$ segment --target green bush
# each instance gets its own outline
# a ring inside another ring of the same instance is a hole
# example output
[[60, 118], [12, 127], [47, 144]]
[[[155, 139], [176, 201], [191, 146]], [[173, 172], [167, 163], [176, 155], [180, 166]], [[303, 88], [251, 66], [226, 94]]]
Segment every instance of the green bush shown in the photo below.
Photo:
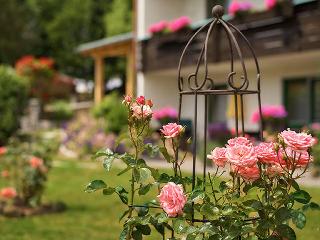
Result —
[[70, 103], [68, 101], [62, 100], [56, 100], [49, 105], [50, 113], [50, 118], [53, 120], [57, 121], [61, 121], [68, 120], [72, 118], [74, 113]]
[[93, 115], [97, 118], [103, 118], [105, 121], [106, 127], [106, 131], [108, 132], [112, 132], [117, 134], [119, 133], [126, 127], [127, 123], [127, 111], [125, 107], [121, 104], [121, 101], [119, 95], [115, 92], [108, 94], [102, 101], [102, 102], [93, 109]]
[[23, 78], [17, 75], [14, 70], [10, 67], [4, 66], [0, 66], [0, 121], [0, 145], [4, 144], [13, 133], [18, 129], [19, 125], [20, 117], [27, 102], [27, 81]]

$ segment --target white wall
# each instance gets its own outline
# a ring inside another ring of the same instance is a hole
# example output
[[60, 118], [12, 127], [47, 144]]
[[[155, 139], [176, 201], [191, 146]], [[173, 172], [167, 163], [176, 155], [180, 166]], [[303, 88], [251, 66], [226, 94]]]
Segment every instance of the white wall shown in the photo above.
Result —
[[202, 20], [206, 18], [206, 0], [138, 0], [137, 3], [138, 17], [137, 26], [138, 38], [140, 39], [146, 37], [148, 34], [148, 29], [150, 25], [159, 21], [163, 20], [170, 21], [174, 19], [184, 15], [190, 17], [193, 22]]
[[[283, 93], [282, 84], [282, 80], [286, 78], [290, 78], [302, 76], [320, 76], [320, 50], [301, 53], [279, 55], [268, 57], [259, 58], [261, 72], [262, 105], [269, 104], [283, 104], [282, 93]], [[178, 93], [176, 75], [176, 71], [172, 69], [170, 70], [162, 71], [144, 74], [144, 94], [149, 98], [153, 98], [155, 105], [155, 109], [166, 106], [172, 106], [178, 108]], [[251, 95], [244, 98], [245, 106], [244, 110], [246, 130], [257, 130], [258, 126], [251, 123], [250, 119], [252, 114], [257, 108], [258, 104], [256, 96]], [[217, 82], [224, 83], [229, 66], [227, 63], [220, 63], [218, 64], [209, 66], [209, 72], [212, 73]], [[183, 103], [183, 113], [184, 117], [192, 119], [194, 115], [194, 102], [192, 97], [187, 97]], [[199, 104], [199, 127], [203, 128], [203, 120], [204, 100], [200, 97], [198, 102]], [[254, 78], [255, 73], [253, 64], [249, 63], [247, 67], [249, 75]], [[251, 89], [256, 87], [255, 81], [250, 81]], [[233, 127], [233, 122], [230, 118], [229, 126]]]

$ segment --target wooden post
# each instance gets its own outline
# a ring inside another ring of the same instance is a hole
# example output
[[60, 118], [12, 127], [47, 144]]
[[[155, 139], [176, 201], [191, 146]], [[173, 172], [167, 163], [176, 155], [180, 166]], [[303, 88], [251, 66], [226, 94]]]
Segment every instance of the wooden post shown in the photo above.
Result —
[[127, 53], [126, 74], [126, 84], [125, 89], [126, 95], [130, 95], [133, 96], [134, 94], [135, 88], [134, 90], [135, 82], [135, 67], [134, 50], [133, 52], [132, 49]]
[[104, 95], [104, 88], [105, 90], [104, 83], [104, 61], [103, 57], [99, 56], [95, 58], [94, 79], [95, 80], [94, 89], [94, 102], [95, 104], [99, 104], [101, 102]]

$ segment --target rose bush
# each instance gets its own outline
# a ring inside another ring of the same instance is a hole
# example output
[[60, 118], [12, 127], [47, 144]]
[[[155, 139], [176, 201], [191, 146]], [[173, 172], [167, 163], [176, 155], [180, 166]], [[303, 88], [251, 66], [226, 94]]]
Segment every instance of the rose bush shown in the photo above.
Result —
[[[45, 187], [49, 170], [51, 166], [51, 161], [52, 155], [58, 150], [58, 143], [53, 136], [49, 136], [43, 133], [32, 136], [24, 136], [12, 138], [7, 146], [1, 148], [6, 150], [0, 155], [0, 167], [2, 182], [5, 187], [1, 189], [1, 196], [2, 200], [8, 200], [13, 199], [15, 205], [30, 207], [38, 206], [41, 204], [41, 200]], [[30, 142], [31, 138], [34, 142]]]
[[[310, 209], [319, 209], [319, 205], [311, 201], [311, 196], [299, 186], [296, 180], [302, 177], [312, 160], [311, 149], [314, 143], [312, 136], [306, 133], [298, 133], [287, 130], [279, 134], [277, 140], [271, 143], [262, 142], [256, 146], [247, 137], [236, 137], [229, 140], [224, 148], [214, 148], [208, 156], [217, 166], [214, 172], [208, 174], [205, 179], [186, 177], [181, 173], [181, 166], [184, 162], [187, 153], [179, 150], [184, 141], [191, 142], [183, 137], [185, 128], [177, 123], [169, 123], [161, 128], [162, 146], [156, 146], [144, 143], [144, 139], [150, 134], [149, 126], [152, 115], [152, 107], [143, 96], [136, 99], [126, 97], [123, 103], [128, 109], [128, 138], [131, 143], [132, 151], [122, 154], [114, 153], [109, 149], [99, 151], [95, 156], [102, 159], [104, 168], [109, 171], [114, 160], [121, 160], [125, 166], [117, 175], [128, 173], [130, 177], [129, 188], [122, 186], [113, 186], [102, 180], [95, 180], [89, 183], [86, 188], [87, 192], [101, 191], [103, 195], [116, 194], [125, 206], [125, 210], [119, 219], [123, 221], [123, 230], [120, 234], [119, 239], [141, 239], [146, 235], [150, 235], [153, 228], [160, 233], [163, 239], [203, 239], [210, 240], [215, 239], [280, 240], [284, 239], [295, 240], [296, 236], [292, 224], [301, 229], [306, 225], [306, 217], [304, 212]], [[172, 174], [161, 173], [156, 169], [151, 168], [141, 157], [143, 151], [147, 151], [152, 155], [159, 151], [172, 167]], [[152, 200], [141, 203], [142, 195], [150, 195]], [[225, 180], [218, 178], [223, 175]]]

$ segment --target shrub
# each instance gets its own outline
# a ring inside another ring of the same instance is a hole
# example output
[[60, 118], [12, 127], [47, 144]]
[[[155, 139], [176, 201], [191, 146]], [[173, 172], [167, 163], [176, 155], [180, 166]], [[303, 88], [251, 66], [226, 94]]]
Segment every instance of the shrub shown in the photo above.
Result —
[[74, 113], [70, 103], [66, 101], [62, 100], [58, 100], [53, 102], [49, 105], [50, 115], [51, 120], [60, 121], [68, 120], [72, 118]]
[[18, 76], [12, 68], [4, 66], [0, 66], [0, 110], [1, 114], [0, 123], [0, 145], [4, 144], [13, 133], [18, 129], [19, 125], [19, 118], [21, 115], [27, 99], [27, 82], [22, 77]]
[[125, 107], [121, 104], [119, 96], [116, 92], [113, 92], [106, 96], [99, 105], [98, 105], [93, 109], [93, 113], [96, 118], [103, 118], [105, 121], [106, 126], [105, 128], [107, 132], [112, 132], [117, 134], [121, 132], [126, 126], [127, 122], [127, 112]]
[[0, 168], [3, 182], [16, 190], [17, 195], [15, 200], [15, 204], [26, 206], [35, 206], [40, 205], [42, 196], [44, 191], [48, 173], [51, 166], [51, 162], [53, 154], [56, 153], [59, 145], [55, 135], [47, 134], [37, 134], [39, 135], [25, 136], [21, 136], [10, 139], [9, 144], [5, 147], [3, 147], [0, 155]]

